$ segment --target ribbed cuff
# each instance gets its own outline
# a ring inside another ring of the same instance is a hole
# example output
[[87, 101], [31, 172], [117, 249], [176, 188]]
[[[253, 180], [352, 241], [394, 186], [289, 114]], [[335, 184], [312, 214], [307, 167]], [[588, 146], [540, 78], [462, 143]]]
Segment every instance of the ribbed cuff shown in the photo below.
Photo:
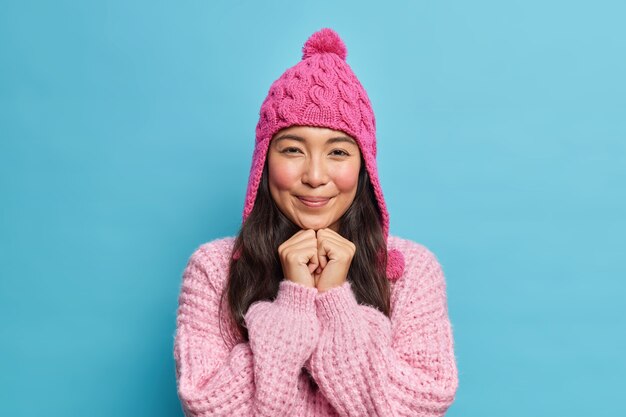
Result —
[[315, 300], [318, 293], [317, 288], [309, 287], [287, 280], [283, 280], [279, 285], [279, 289], [274, 303], [290, 308], [297, 311], [308, 312], [315, 312]]
[[352, 290], [350, 282], [346, 281], [342, 285], [318, 294], [315, 300], [318, 316], [323, 321], [338, 321], [352, 318], [358, 307], [358, 303]]

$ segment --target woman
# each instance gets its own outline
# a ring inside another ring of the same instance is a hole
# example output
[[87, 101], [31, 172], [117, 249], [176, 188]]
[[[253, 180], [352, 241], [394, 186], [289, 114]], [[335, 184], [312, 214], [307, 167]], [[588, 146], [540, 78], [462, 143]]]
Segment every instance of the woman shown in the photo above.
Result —
[[325, 28], [313, 34], [304, 45], [302, 60], [273, 83], [261, 108], [243, 215], [243, 223], [238, 235], [204, 243], [193, 253], [183, 274], [174, 347], [178, 393], [186, 416], [443, 416], [454, 399], [458, 383], [452, 332], [447, 310], [446, 286], [441, 267], [433, 253], [419, 243], [389, 235], [389, 217], [377, 175], [374, 113], [366, 92], [346, 62], [346, 47], [335, 31]]

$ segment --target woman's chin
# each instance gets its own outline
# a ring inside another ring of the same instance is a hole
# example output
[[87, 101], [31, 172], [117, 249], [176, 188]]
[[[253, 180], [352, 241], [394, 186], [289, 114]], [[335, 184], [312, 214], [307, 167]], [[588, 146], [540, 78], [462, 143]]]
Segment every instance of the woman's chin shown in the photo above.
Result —
[[314, 224], [310, 225], [304, 224], [306, 225], [300, 225], [301, 229], [307, 230], [311, 229], [316, 231], [318, 230], [327, 228], [329, 226], [323, 225], [316, 225]]
[[317, 230], [328, 228], [331, 224], [328, 222], [323, 221], [319, 220], [302, 220], [296, 223], [297, 224], [301, 227], [301, 228], [306, 230], [311, 229], [318, 231]]

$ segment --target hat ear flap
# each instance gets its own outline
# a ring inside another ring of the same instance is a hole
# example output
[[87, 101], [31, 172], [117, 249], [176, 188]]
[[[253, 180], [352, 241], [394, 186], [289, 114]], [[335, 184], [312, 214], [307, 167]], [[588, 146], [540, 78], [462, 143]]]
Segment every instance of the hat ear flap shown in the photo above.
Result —
[[386, 272], [389, 280], [394, 281], [401, 277], [403, 275], [405, 267], [405, 262], [403, 254], [399, 250], [395, 249], [388, 250], [387, 263], [387, 268]]

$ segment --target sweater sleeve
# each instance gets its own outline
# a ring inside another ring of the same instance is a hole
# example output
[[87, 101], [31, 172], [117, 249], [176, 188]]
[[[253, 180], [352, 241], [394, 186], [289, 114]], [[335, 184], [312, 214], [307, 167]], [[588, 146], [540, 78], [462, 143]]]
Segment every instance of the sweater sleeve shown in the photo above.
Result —
[[255, 382], [257, 386], [255, 416], [292, 416], [294, 407], [303, 387], [301, 378], [306, 378], [302, 371], [305, 362], [311, 355], [319, 339], [319, 325], [316, 314], [315, 301], [317, 290], [284, 279], [279, 286], [279, 292], [274, 302], [262, 301], [252, 304], [245, 317], [250, 339], [250, 347], [253, 355]]
[[[213, 416], [287, 416], [305, 397], [308, 383], [301, 367], [314, 348], [319, 336], [319, 326], [315, 312], [315, 297], [317, 290], [286, 281], [281, 282], [275, 302], [256, 302], [251, 305], [245, 316], [250, 342], [242, 342], [228, 345], [222, 337], [218, 313], [221, 293], [216, 290], [217, 275], [224, 274], [225, 262], [218, 261], [225, 256], [221, 250], [208, 246], [199, 249], [192, 255], [184, 272], [177, 313], [177, 325], [174, 346], [178, 394], [186, 417]], [[229, 314], [224, 309], [221, 314]]]
[[443, 416], [453, 401], [458, 384], [457, 368], [453, 348], [453, 337], [447, 309], [446, 286], [441, 266], [431, 252], [424, 247], [415, 257], [419, 260], [408, 265], [404, 277], [397, 282], [392, 300], [392, 320], [375, 308], [358, 304], [349, 282], [318, 295], [316, 303], [321, 329], [320, 339], [310, 361], [311, 372], [321, 391], [340, 416], [360, 417], [373, 416], [417, 416], [428, 417]]

